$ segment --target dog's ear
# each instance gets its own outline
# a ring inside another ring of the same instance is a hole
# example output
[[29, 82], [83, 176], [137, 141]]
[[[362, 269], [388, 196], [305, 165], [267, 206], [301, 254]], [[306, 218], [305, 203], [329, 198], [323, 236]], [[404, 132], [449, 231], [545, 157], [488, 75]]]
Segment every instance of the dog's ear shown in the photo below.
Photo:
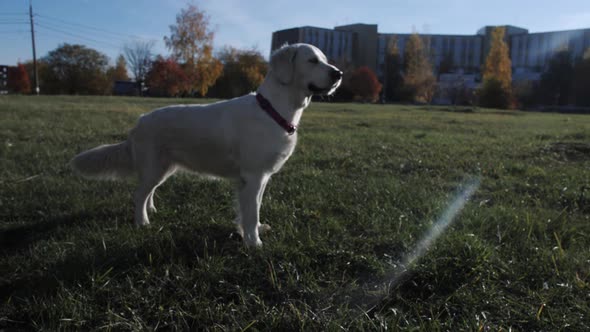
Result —
[[281, 84], [286, 85], [290, 84], [293, 79], [295, 68], [295, 61], [297, 54], [297, 45], [284, 45], [279, 49], [274, 52], [271, 56], [270, 65], [270, 70], [275, 76]]

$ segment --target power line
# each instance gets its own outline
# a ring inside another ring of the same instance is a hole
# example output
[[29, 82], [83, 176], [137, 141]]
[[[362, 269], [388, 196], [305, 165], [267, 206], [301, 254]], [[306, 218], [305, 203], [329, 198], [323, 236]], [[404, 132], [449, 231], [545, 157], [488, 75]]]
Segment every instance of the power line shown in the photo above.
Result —
[[79, 27], [100, 32], [121, 38], [121, 36], [126, 36], [130, 38], [137, 39], [146, 39], [136, 35], [128, 34], [119, 32], [111, 31], [104, 29], [83, 24], [76, 23], [53, 17], [45, 15], [40, 14], [36, 14], [36, 16], [53, 21], [59, 22], [60, 24]]
[[68, 43], [75, 44], [79, 44], [98, 49], [106, 49], [120, 52], [121, 48], [113, 45], [106, 45], [101, 43], [90, 41], [84, 38], [66, 35], [63, 33], [57, 33], [52, 31], [46, 30], [37, 30], [36, 33], [46, 37], [62, 39], [63, 42]]
[[28, 24], [29, 22], [22, 20], [24, 21], [0, 21], [0, 24]]
[[118, 49], [120, 49], [120, 46], [103, 41], [88, 37], [76, 34], [66, 31], [59, 29], [53, 28], [48, 26], [43, 23], [36, 23], [35, 26], [52, 31], [58, 33], [71, 37], [90, 42], [106, 45], [113, 48]]
[[21, 34], [23, 33], [27, 33], [30, 31], [22, 30], [0, 30], [0, 34], [8, 34], [17, 33]]
[[[39, 24], [43, 25], [47, 28], [50, 28], [62, 31], [68, 31], [72, 29], [71, 27], [67, 27], [61, 26], [52, 22], [48, 22], [44, 20], [37, 20], [36, 23]], [[105, 36], [95, 35], [93, 34], [90, 38], [96, 39], [108, 43], [111, 41], [116, 40], [123, 42], [127, 42], [129, 39], [124, 38], [120, 36], [115, 37], [111, 36]], [[88, 36], [87, 33], [88, 32], [77, 30], [77, 33], [82, 34], [84, 34], [84, 36]], [[63, 30], [66, 29], [68, 30]]]

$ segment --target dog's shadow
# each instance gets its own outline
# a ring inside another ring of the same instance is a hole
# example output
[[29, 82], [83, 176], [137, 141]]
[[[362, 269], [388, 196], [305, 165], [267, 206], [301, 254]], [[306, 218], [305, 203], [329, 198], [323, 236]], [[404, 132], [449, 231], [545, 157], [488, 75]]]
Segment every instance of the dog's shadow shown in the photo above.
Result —
[[[52, 296], [62, 287], [69, 287], [75, 285], [87, 285], [93, 279], [93, 275], [109, 269], [118, 274], [134, 270], [138, 266], [148, 266], [152, 264], [152, 253], [158, 253], [160, 262], [170, 260], [188, 262], [187, 264], [199, 257], [218, 255], [238, 255], [242, 245], [238, 243], [242, 239], [233, 232], [234, 226], [229, 222], [224, 224], [212, 223], [198, 223], [198, 234], [186, 230], [190, 226], [170, 224], [154, 224], [147, 228], [137, 229], [132, 225], [119, 226], [123, 232], [138, 231], [147, 239], [138, 241], [135, 245], [123, 244], [117, 246], [110, 243], [106, 248], [101, 245], [84, 248], [82, 253], [78, 250], [68, 251], [64, 258], [52, 263], [34, 266], [35, 271], [28, 271], [15, 278], [7, 279], [0, 283], [0, 301], [5, 301], [10, 298], [29, 298], [33, 296]], [[74, 214], [45, 220], [30, 224], [10, 228], [0, 232], [0, 247], [7, 260], [16, 258], [19, 254], [44, 241], [62, 237], [62, 233], [96, 217], [86, 214]], [[157, 233], [164, 227], [169, 227], [175, 245], [164, 253], [161, 249], [168, 238], [159, 238]]]
[[36, 222], [10, 227], [4, 230], [0, 231], [0, 249], [5, 253], [13, 253], [22, 249], [25, 249], [39, 241], [45, 240], [54, 235], [59, 228], [70, 227], [81, 222], [80, 221], [91, 217], [87, 214], [74, 214], [72, 215], [65, 215], [47, 219], [43, 219]]

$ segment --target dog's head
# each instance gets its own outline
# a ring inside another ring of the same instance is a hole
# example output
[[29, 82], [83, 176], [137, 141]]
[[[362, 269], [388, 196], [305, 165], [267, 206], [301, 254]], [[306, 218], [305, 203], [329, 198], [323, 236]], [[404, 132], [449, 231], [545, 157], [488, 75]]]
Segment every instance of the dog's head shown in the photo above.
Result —
[[296, 89], [301, 89], [307, 95], [317, 94], [320, 95], [330, 95], [335, 92], [342, 80], [342, 72], [334, 66], [329, 64], [326, 57], [323, 52], [313, 45], [305, 44], [294, 44], [292, 45], [286, 45], [277, 50], [271, 55], [270, 66], [270, 73], [283, 85], [290, 86]]

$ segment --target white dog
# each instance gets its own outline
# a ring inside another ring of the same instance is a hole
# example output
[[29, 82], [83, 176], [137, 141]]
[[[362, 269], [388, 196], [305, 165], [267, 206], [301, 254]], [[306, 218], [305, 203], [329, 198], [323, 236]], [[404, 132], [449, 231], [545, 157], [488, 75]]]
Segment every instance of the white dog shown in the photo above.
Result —
[[297, 138], [296, 129], [304, 110], [309, 104], [313, 94], [331, 95], [341, 83], [342, 72], [328, 63], [324, 54], [316, 47], [306, 44], [285, 45], [271, 55], [269, 71], [258, 91], [238, 98], [207, 105], [180, 105], [161, 108], [141, 116], [136, 126], [130, 132], [126, 141], [116, 144], [100, 146], [77, 155], [71, 162], [72, 167], [83, 176], [97, 178], [114, 178], [128, 176], [138, 172], [139, 182], [134, 195], [135, 213], [135, 223], [140, 226], [149, 224], [147, 209], [155, 211], [153, 199], [155, 189], [179, 169], [236, 180], [239, 207], [237, 221], [238, 229], [247, 246], [261, 246], [259, 231], [270, 228], [259, 223], [259, 211], [265, 187], [271, 175], [277, 172], [291, 155], [295, 147]]

